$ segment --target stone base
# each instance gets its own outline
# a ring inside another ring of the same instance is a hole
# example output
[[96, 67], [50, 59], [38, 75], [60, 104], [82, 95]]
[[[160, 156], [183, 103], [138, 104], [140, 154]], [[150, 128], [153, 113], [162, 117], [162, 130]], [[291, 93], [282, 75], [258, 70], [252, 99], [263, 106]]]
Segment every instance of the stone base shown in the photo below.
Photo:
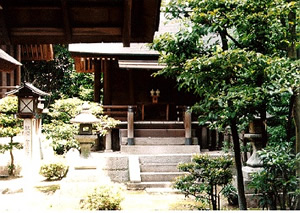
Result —
[[243, 175], [244, 179], [251, 180], [251, 175], [254, 173], [262, 171], [262, 168], [260, 167], [254, 167], [246, 166], [242, 168]]
[[[250, 208], [259, 208], [259, 198], [258, 194], [255, 194], [253, 189], [250, 189], [249, 186], [248, 186], [251, 181], [251, 175], [262, 170], [262, 168], [255, 168], [247, 166], [246, 166], [242, 168], [244, 183], [244, 187], [247, 204], [247, 207]], [[236, 176], [233, 179], [234, 185], [237, 189], [237, 185]]]
[[258, 194], [247, 194], [245, 195], [247, 204], [247, 208], [256, 208], [260, 209], [259, 202], [259, 198]]
[[92, 166], [88, 166], [87, 165], [83, 166], [74, 166], [76, 167], [70, 169], [68, 173], [66, 178], [63, 179], [61, 183], [61, 188], [60, 192], [62, 195], [66, 195], [74, 197], [81, 198], [87, 194], [87, 193], [92, 191], [96, 186], [104, 184], [110, 183], [110, 179], [100, 170]]

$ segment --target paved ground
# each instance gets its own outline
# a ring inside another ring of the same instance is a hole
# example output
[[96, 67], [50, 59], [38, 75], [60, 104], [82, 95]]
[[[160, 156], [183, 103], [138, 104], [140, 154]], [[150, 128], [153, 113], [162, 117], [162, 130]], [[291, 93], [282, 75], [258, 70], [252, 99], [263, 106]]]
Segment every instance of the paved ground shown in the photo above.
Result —
[[[27, 212], [27, 210], [31, 212], [54, 211], [52, 212], [62, 211], [66, 212], [73, 211], [80, 211], [78, 199], [76, 199], [62, 195], [58, 189], [55, 193], [47, 192], [41, 192], [40, 190], [46, 188], [45, 186], [56, 186], [60, 185], [61, 181], [51, 182], [45, 182], [40, 179], [36, 179], [33, 181], [27, 181], [23, 178], [12, 179], [8, 180], [1, 177], [0, 182], [0, 212]], [[125, 199], [122, 203], [122, 209], [126, 211], [155, 211], [160, 210], [164, 211], [171, 210], [189, 210], [194, 203], [192, 199], [187, 199], [181, 194], [161, 192], [151, 193], [144, 191], [125, 191]], [[35, 186], [41, 186], [39, 191]]]

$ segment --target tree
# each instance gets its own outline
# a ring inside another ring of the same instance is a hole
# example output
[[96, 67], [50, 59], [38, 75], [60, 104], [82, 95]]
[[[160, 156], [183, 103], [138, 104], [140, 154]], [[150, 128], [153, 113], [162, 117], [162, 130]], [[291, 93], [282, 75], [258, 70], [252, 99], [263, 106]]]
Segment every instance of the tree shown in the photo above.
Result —
[[21, 149], [23, 148], [21, 144], [13, 140], [13, 137], [17, 135], [21, 132], [22, 123], [21, 119], [16, 118], [17, 108], [17, 97], [6, 97], [0, 100], [0, 137], [9, 137], [11, 141], [7, 144], [0, 144], [0, 153], [5, 153], [3, 152], [9, 151], [10, 155], [10, 163], [8, 167], [9, 175], [14, 177], [15, 173], [15, 165], [14, 160], [13, 149]]
[[[52, 144], [54, 151], [58, 154], [63, 154], [73, 147], [79, 149], [79, 145], [73, 135], [78, 134], [78, 124], [73, 124], [69, 121], [81, 112], [84, 101], [78, 98], [68, 98], [57, 100], [52, 104], [50, 106], [49, 110], [47, 123], [43, 124], [43, 130], [47, 139], [52, 139]], [[99, 103], [90, 102], [91, 107], [90, 109], [93, 114], [100, 119], [100, 123], [94, 125], [95, 132], [102, 136], [106, 135], [108, 129], [115, 127], [118, 123], [118, 121], [103, 114], [103, 110]]]
[[211, 205], [213, 210], [220, 210], [220, 199], [219, 194], [223, 191], [224, 187], [228, 185], [232, 180], [232, 173], [231, 168], [233, 161], [229, 157], [225, 157], [211, 158], [207, 155], [194, 155], [191, 163], [183, 163], [178, 166], [179, 170], [187, 173], [186, 175], [178, 177], [173, 187], [180, 190], [187, 196], [194, 196], [197, 201], [209, 202]]
[[[210, 121], [214, 127], [224, 128], [230, 125], [233, 138], [240, 209], [247, 209], [244, 191], [240, 157], [240, 149], [238, 133], [240, 127], [254, 119], [254, 116], [260, 116], [264, 146], [267, 142], [267, 132], [265, 127], [267, 110], [270, 105], [271, 97], [277, 98], [287, 93], [292, 93], [293, 89], [299, 86], [299, 62], [285, 59], [290, 38], [288, 16], [291, 11], [296, 11], [297, 6], [295, 2], [287, 2], [283, 0], [274, 1], [270, 0], [257, 1], [251, 0], [244, 1], [226, 0], [172, 0], [166, 8], [166, 16], [171, 19], [176, 19], [182, 22], [182, 29], [176, 34], [167, 33], [161, 36], [154, 41], [152, 48], [160, 52], [160, 62], [165, 63], [166, 67], [158, 73], [177, 79], [179, 89], [185, 89], [192, 92], [199, 97], [199, 101], [192, 109], [199, 114], [200, 123]], [[290, 78], [283, 70], [293, 74], [294, 79]], [[287, 86], [281, 82], [288, 82]]]
[[53, 45], [55, 58], [50, 61], [41, 61], [25, 62], [24, 65], [24, 78], [26, 81], [33, 82], [33, 84], [42, 90], [51, 93], [51, 100], [47, 100], [48, 103], [51, 104], [57, 99], [66, 98], [78, 97], [83, 100], [89, 101], [93, 101], [93, 74], [89, 73], [77, 73], [74, 69], [74, 62], [68, 49], [63, 45]]

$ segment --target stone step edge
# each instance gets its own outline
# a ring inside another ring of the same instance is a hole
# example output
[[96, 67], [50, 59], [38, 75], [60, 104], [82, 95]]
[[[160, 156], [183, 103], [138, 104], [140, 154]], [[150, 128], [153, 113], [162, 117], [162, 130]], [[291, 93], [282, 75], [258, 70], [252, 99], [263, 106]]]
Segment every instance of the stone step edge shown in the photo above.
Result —
[[140, 163], [140, 166], [176, 166], [179, 165], [177, 164], [182, 162], [175, 163], [158, 163], [152, 162], [154, 163]]
[[172, 184], [173, 183], [169, 181], [165, 181], [157, 182], [159, 181], [154, 181], [152, 182], [129, 182], [125, 185], [127, 185], [127, 189], [132, 190], [143, 190], [147, 188], [152, 188], [153, 185], [153, 188], [171, 188]]
[[188, 172], [140, 172], [141, 175], [181, 175], [188, 174]]

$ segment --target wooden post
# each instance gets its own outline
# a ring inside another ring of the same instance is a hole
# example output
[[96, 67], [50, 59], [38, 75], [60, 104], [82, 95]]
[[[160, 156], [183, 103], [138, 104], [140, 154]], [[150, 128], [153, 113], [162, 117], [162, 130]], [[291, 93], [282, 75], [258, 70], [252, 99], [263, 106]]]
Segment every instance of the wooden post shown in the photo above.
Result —
[[94, 101], [98, 103], [100, 103], [100, 98], [101, 82], [101, 62], [96, 60], [94, 60], [95, 65], [94, 78]]
[[190, 108], [189, 106], [186, 108], [184, 121], [185, 133], [185, 145], [192, 145], [192, 137], [191, 116]]
[[128, 145], [134, 145], [134, 113], [133, 108], [132, 106], [128, 106], [128, 112], [127, 117], [128, 125], [127, 123], [128, 127], [128, 136], [127, 134], [128, 140]]
[[103, 72], [103, 94], [104, 92], [103, 103], [105, 105], [111, 105], [111, 95], [110, 78], [110, 74], [111, 70], [108, 70], [112, 67], [110, 66], [109, 65], [109, 61], [105, 59], [102, 59], [102, 63], [101, 64]]
[[135, 100], [134, 99], [134, 83], [132, 70], [128, 70], [129, 80], [128, 82], [129, 86], [129, 104], [134, 104]]
[[[21, 85], [21, 66], [19, 66], [16, 68], [15, 75], [15, 85]], [[16, 48], [16, 59], [19, 61], [21, 61], [21, 45], [17, 45]]]
[[112, 132], [111, 129], [109, 129], [105, 137], [105, 151], [103, 152], [112, 152], [112, 134], [111, 136]]

